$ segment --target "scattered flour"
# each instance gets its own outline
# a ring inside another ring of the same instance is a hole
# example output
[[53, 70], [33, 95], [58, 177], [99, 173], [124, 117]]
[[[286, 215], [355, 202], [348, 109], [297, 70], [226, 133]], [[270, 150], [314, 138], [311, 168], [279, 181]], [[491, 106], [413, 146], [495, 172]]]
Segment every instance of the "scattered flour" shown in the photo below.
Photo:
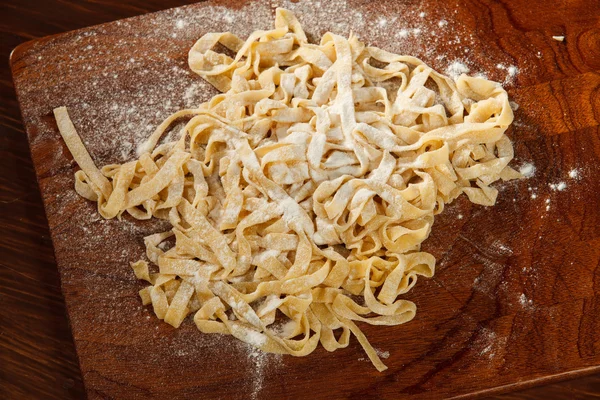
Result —
[[252, 391], [250, 396], [253, 400], [258, 398], [258, 395], [261, 390], [263, 386], [264, 380], [264, 372], [266, 364], [268, 361], [268, 354], [254, 348], [248, 352], [248, 358], [252, 365], [253, 369], [252, 374], [254, 379], [253, 380]]
[[560, 182], [556, 184], [549, 184], [550, 188], [554, 191], [563, 191], [567, 188], [567, 184], [566, 183], [561, 181], [562, 182]]
[[[189, 71], [185, 55], [194, 41], [207, 31], [231, 31], [243, 38], [256, 29], [267, 29], [273, 26], [272, 9], [250, 4], [233, 10], [225, 7], [200, 4], [168, 11], [150, 19], [153, 28], [148, 35], [139, 35], [141, 23], [136, 19], [119, 22], [120, 31], [115, 42], [105, 40], [107, 33], [100, 27], [77, 35], [72, 42], [81, 47], [65, 57], [49, 44], [36, 58], [49, 66], [55, 64], [56, 68], [40, 68], [39, 79], [50, 82], [61, 78], [65, 83], [65, 90], [40, 92], [35, 86], [29, 91], [23, 86], [20, 96], [29, 108], [39, 107], [38, 115], [48, 115], [42, 104], [67, 105], [74, 123], [96, 163], [100, 165], [125, 161], [133, 156], [134, 149], [147, 138], [161, 121], [175, 111], [209, 99], [216, 92], [209, 84]], [[301, 22], [315, 38], [328, 30], [347, 35], [352, 30], [364, 39], [389, 51], [417, 56], [439, 70], [445, 69], [453, 78], [475, 69], [476, 75], [488, 77], [485, 71], [476, 71], [477, 62], [466, 59], [449, 62], [441, 50], [451, 45], [462, 53], [472, 54], [482, 43], [458, 22], [425, 17], [425, 13], [400, 3], [389, 6], [398, 8], [389, 15], [402, 15], [402, 19], [389, 19], [364, 14], [362, 7], [343, 0], [319, 3], [283, 1], [278, 4], [296, 12]], [[159, 222], [141, 222], [93, 220], [94, 213], [82, 213], [76, 216], [79, 226], [93, 235], [91, 240], [88, 235], [57, 233], [57, 243], [71, 243], [74, 235], [79, 248], [96, 247], [103, 242], [102, 250], [115, 246], [118, 242], [160, 231]], [[248, 359], [253, 370], [252, 397], [256, 399], [263, 385], [265, 369], [281, 360], [281, 356], [274, 356], [248, 346]], [[100, 252], [105, 258], [96, 261], [105, 265], [107, 260], [122, 265], [141, 256], [142, 246], [136, 246], [124, 253]], [[129, 298], [133, 285], [125, 279], [123, 286], [115, 286], [118, 293], [97, 294], [99, 299]], [[142, 42], [144, 50], [131, 60], [125, 50]], [[70, 80], [65, 78], [81, 71], [82, 65], [86, 72], [86, 80]], [[382, 27], [395, 25], [396, 38], [387, 36], [389, 31]], [[505, 70], [513, 78], [519, 71], [514, 65]], [[54, 131], [54, 127], [41, 132], [35, 140], [44, 140], [44, 134]], [[176, 356], [188, 356], [192, 351], [177, 350]], [[527, 177], [532, 176], [536, 169], [530, 164], [531, 172], [520, 170]], [[380, 358], [389, 358], [389, 352], [378, 351]], [[184, 344], [193, 342], [195, 337], [181, 338]], [[493, 345], [488, 343], [481, 352], [489, 353]], [[74, 101], [68, 94], [75, 92], [81, 95]], [[566, 184], [560, 182], [555, 190], [564, 190]], [[123, 276], [131, 278], [130, 270], [124, 269]], [[123, 66], [116, 74], [113, 63]], [[495, 335], [491, 330], [486, 339], [493, 340]], [[260, 344], [264, 337], [255, 336], [256, 343]], [[78, 197], [69, 200], [86, 202]], [[90, 275], [89, 282], [98, 282]], [[67, 275], [64, 284], [70, 285]], [[48, 125], [32, 121], [42, 127]], [[129, 313], [121, 312], [123, 319]], [[112, 272], [116, 269], [107, 264]]]
[[475, 339], [474, 343], [472, 344], [472, 348], [475, 350], [478, 357], [485, 357], [490, 360], [496, 356], [496, 352], [502, 350], [505, 345], [508, 339], [499, 337], [495, 332], [488, 328], [483, 328], [480, 333]]
[[[561, 181], [557, 183], [553, 183], [549, 184], [550, 189], [554, 191], [564, 191], [566, 190], [568, 186], [566, 182], [565, 181]], [[571, 169], [568, 173], [569, 178], [576, 180], [577, 180], [581, 179], [581, 170], [579, 169]]]
[[569, 177], [576, 180], [580, 179], [580, 170], [578, 169], [573, 169], [569, 171]]
[[499, 240], [496, 240], [490, 245], [489, 250], [491, 251], [495, 254], [507, 256], [513, 255], [513, 251]]
[[456, 79], [462, 74], [467, 74], [470, 70], [468, 66], [463, 62], [459, 60], [452, 62], [447, 68], [445, 72], [448, 75], [455, 79]]
[[479, 354], [480, 356], [488, 354], [491, 350], [493, 346], [493, 344], [490, 344], [484, 348]]
[[533, 300], [527, 298], [527, 297], [523, 292], [519, 298], [519, 304], [523, 307], [528, 308], [532, 306], [533, 304]]
[[519, 70], [516, 66], [512, 65], [507, 66], [502, 63], [497, 63], [496, 68], [500, 70], [506, 71], [507, 74], [505, 78], [503, 83], [505, 84], [509, 84], [513, 82], [514, 78], [516, 77], [519, 72]]
[[262, 346], [266, 341], [266, 337], [265, 335], [255, 331], [251, 330], [247, 333], [246, 339], [247, 338], [252, 345], [257, 346]]
[[[484, 72], [481, 61], [475, 57], [486, 44], [482, 42], [473, 34], [472, 30], [458, 20], [452, 18], [452, 11], [443, 8], [429, 13], [404, 2], [385, 2], [385, 14], [376, 14], [369, 10], [369, 2], [354, 2], [347, 0], [332, 0], [328, 1], [310, 0], [301, 1], [291, 0], [273, 0], [273, 5], [286, 8], [295, 13], [310, 38], [316, 38], [328, 31], [343, 35], [353, 32], [368, 44], [372, 44], [391, 52], [418, 57], [438, 71], [444, 71], [456, 78], [462, 73], [470, 73], [508, 84], [512, 84], [512, 78], [519, 72], [516, 66], [512, 66], [509, 59], [498, 60], [504, 65], [511, 65], [504, 71], [506, 76], [502, 76], [492, 69]], [[453, 48], [453, 53], [464, 54], [464, 58], [459, 60], [449, 59], [446, 55], [448, 47]]]
[[377, 349], [375, 349], [376, 353], [380, 358], [385, 359], [389, 358], [390, 354], [389, 351], [384, 351]]
[[534, 165], [530, 163], [525, 163], [520, 167], [519, 171], [524, 177], [529, 178], [533, 176], [534, 176], [536, 169]]
[[[187, 64], [187, 54], [192, 44], [207, 31], [231, 31], [245, 38], [254, 30], [273, 27], [273, 13], [269, 4], [247, 4], [234, 9], [202, 3], [169, 10], [150, 16], [142, 16], [115, 23], [116, 33], [109, 33], [115, 40], [106, 40], [108, 33], [103, 27], [96, 27], [80, 33], [74, 32], [59, 41], [50, 41], [34, 57], [41, 62], [38, 79], [42, 81], [61, 82], [61, 90], [39, 91], [35, 85], [20, 84], [20, 96], [26, 108], [35, 110], [35, 115], [48, 115], [49, 106], [66, 105], [77, 130], [97, 165], [127, 162], [135, 156], [135, 151], [163, 120], [174, 112], [210, 99], [217, 92], [213, 87], [191, 71]], [[32, 124], [43, 127], [31, 143], [42, 142], [55, 133], [53, 126], [41, 120], [32, 120]], [[71, 50], [67, 56], [55, 50], [65, 40], [71, 40]], [[138, 47], [143, 48], [132, 58], [129, 49]], [[83, 71], [85, 75], [84, 79], [70, 79]], [[175, 33], [177, 41], [171, 39]]]

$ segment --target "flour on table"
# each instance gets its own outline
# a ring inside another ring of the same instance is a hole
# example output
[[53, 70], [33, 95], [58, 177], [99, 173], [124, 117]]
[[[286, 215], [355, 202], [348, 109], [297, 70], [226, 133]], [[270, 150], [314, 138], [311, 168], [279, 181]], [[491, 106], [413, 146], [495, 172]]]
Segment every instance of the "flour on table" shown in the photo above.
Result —
[[377, 349], [375, 349], [375, 350], [377, 354], [380, 358], [385, 359], [389, 358], [390, 355], [389, 351], [384, 351]]
[[[38, 81], [61, 82], [57, 89], [28, 93], [28, 85], [20, 85], [20, 96], [24, 106], [38, 115], [46, 115], [54, 107], [63, 104], [69, 107], [71, 117], [97, 166], [131, 160], [139, 144], [145, 141], [162, 121], [175, 111], [199, 104], [211, 98], [217, 92], [212, 86], [190, 71], [187, 62], [187, 54], [192, 44], [207, 31], [234, 31], [244, 37], [258, 29], [270, 28], [274, 22], [270, 5], [247, 4], [235, 9], [212, 4], [198, 4], [160, 12], [151, 18], [143, 16], [116, 22], [114, 35], [101, 26], [82, 32], [69, 34], [73, 50], [67, 53], [56, 51], [57, 46], [62, 45], [65, 39], [51, 40], [41, 48], [36, 60], [46, 67], [37, 69]], [[34, 125], [44, 127], [32, 141], [32, 145], [41, 140], [48, 140], [47, 134], [54, 131], [55, 127], [41, 121], [30, 121]], [[132, 57], [130, 49], [139, 45], [139, 51]], [[82, 75], [81, 79], [73, 80], [68, 77]]]
[[506, 245], [499, 240], [495, 240], [490, 246], [490, 251], [491, 251], [496, 254], [503, 256], [508, 256], [513, 254], [513, 251]]
[[[69, 107], [72, 119], [96, 163], [100, 165], [126, 161], [135, 156], [135, 151], [164, 119], [176, 110], [193, 107], [215, 95], [215, 89], [188, 69], [186, 55], [192, 43], [207, 31], [234, 31], [243, 38], [256, 29], [264, 29], [272, 26], [272, 10], [270, 6], [246, 5], [235, 9], [207, 4], [202, 4], [165, 11], [150, 20], [150, 32], [142, 36], [136, 19], [116, 22], [120, 38], [113, 42], [106, 42], [107, 31], [102, 27], [74, 35], [73, 43], [81, 49], [68, 54], [66, 59], [58, 57], [51, 43], [35, 58], [56, 68], [39, 68], [39, 79], [49, 81], [75, 75], [78, 67], [85, 69], [85, 79], [75, 81], [64, 78], [65, 93], [78, 93], [76, 106], [71, 97], [62, 98], [51, 91], [22, 96], [23, 102], [35, 108], [45, 104], [64, 104]], [[369, 12], [368, 6], [342, 0], [324, 2], [311, 0], [296, 3], [288, 0], [273, 0], [272, 6], [286, 7], [297, 13], [314, 38], [328, 31], [343, 35], [355, 31], [386, 50], [419, 57], [436, 69], [445, 70], [454, 77], [466, 72], [496, 80], [504, 79], [489, 71], [481, 70], [478, 62], [467, 57], [480, 45], [470, 31], [458, 21], [450, 18], [442, 11], [429, 13], [402, 3], [386, 3], [389, 18]], [[448, 45], [466, 57], [459, 59], [449, 59], [445, 56]], [[498, 60], [508, 74], [512, 76], [519, 71], [506, 60]], [[126, 50], [139, 44], [144, 48], [133, 57]], [[390, 25], [394, 26], [395, 37], [389, 37]], [[43, 130], [34, 140], [44, 139]], [[115, 71], [114, 62], [124, 67]], [[45, 114], [48, 110], [40, 110], [39, 115]]]
[[455, 79], [456, 79], [462, 74], [466, 74], [470, 71], [469, 67], [463, 62], [458, 60], [453, 62], [447, 67], [447, 68], [445, 72], [450, 76]]
[[524, 163], [519, 169], [519, 171], [524, 177], [529, 178], [533, 176], [534, 176], [536, 170], [535, 166], [531, 163]]
[[247, 353], [251, 369], [250, 374], [253, 380], [250, 394], [250, 398], [254, 400], [259, 398], [259, 394], [263, 387], [265, 375], [267, 368], [273, 367], [278, 368], [282, 366], [282, 354], [272, 354], [263, 352], [250, 346]]
[[477, 357], [484, 357], [490, 360], [496, 356], [496, 352], [503, 349], [503, 348], [506, 343], [507, 339], [499, 337], [494, 331], [488, 328], [483, 328], [477, 336], [474, 342], [471, 347], [476, 353]]
[[579, 169], [571, 169], [569, 172], [569, 177], [576, 180], [580, 179], [581, 175], [581, 173]]
[[[519, 71], [518, 67], [510, 64], [511, 59], [497, 60], [503, 65], [507, 65], [501, 75], [494, 71], [482, 71], [480, 61], [467, 57], [476, 54], [481, 45], [472, 31], [457, 20], [452, 19], [447, 11], [442, 9], [426, 13], [417, 7], [400, 2], [385, 2], [385, 17], [369, 12], [370, 3], [354, 2], [347, 0], [322, 1], [318, 0], [273, 0], [273, 6], [286, 8], [295, 13], [311, 37], [318, 37], [328, 31], [345, 36], [354, 31], [369, 43], [394, 53], [414, 56], [421, 59], [436, 70], [444, 71], [453, 77], [458, 77], [462, 73], [466, 73], [492, 79], [510, 85]], [[448, 59], [447, 53], [450, 46], [454, 53], [465, 54], [463, 59]], [[390, 36], [390, 26], [394, 27], [394, 35]]]
[[514, 79], [517, 75], [519, 73], [519, 69], [516, 66], [512, 65], [508, 65], [508, 66], [502, 63], [500, 63], [496, 65], [497, 70], [498, 69], [506, 72], [506, 75], [503, 82], [504, 84], [508, 84], [512, 83]]

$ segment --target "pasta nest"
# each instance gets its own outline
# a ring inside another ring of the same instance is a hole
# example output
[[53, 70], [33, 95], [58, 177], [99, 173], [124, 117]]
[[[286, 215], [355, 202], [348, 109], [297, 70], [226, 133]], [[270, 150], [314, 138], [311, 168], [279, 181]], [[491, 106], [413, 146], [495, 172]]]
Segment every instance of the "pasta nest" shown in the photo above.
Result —
[[[207, 33], [189, 51], [189, 67], [221, 92], [204, 104], [172, 114], [138, 149], [138, 160], [97, 169], [78, 136], [64, 107], [55, 110], [60, 132], [81, 169], [75, 175], [75, 188], [80, 195], [96, 203], [103, 218], [120, 218], [124, 212], [139, 220], [157, 218], [170, 221], [172, 229], [145, 238], [148, 261], [131, 263], [137, 277], [151, 284], [139, 292], [144, 304], [152, 304], [156, 316], [177, 328], [189, 314], [201, 332], [228, 334], [268, 352], [305, 356], [320, 344], [330, 352], [348, 346], [351, 333], [356, 336], [378, 371], [386, 368], [355, 322], [397, 326], [415, 317], [415, 303], [398, 297], [413, 288], [419, 276], [432, 277], [436, 259], [419, 248], [428, 236], [437, 213], [464, 192], [473, 203], [493, 206], [498, 192], [490, 183], [520, 177], [509, 165], [514, 151], [505, 133], [513, 118], [506, 91], [497, 83], [464, 75], [454, 80], [438, 73], [415, 57], [394, 54], [360, 42], [354, 34], [347, 38], [327, 32], [318, 44], [310, 44], [298, 20], [288, 10], [277, 9], [274, 29], [254, 32], [245, 41], [230, 33]], [[187, 118], [178, 140], [159, 144], [161, 138], [180, 118]]]

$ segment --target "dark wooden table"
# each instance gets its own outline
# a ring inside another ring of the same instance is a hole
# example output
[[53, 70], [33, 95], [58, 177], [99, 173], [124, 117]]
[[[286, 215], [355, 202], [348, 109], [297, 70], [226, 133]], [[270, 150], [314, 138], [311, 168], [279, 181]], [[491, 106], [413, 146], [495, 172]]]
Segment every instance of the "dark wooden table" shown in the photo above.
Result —
[[[5, 0], [0, 5], [0, 51], [4, 60], [0, 78], [0, 326], [0, 398], [7, 399], [35, 398], [51, 399], [84, 398], [84, 390], [66, 314], [45, 215], [30, 157], [27, 139], [22, 126], [8, 66], [8, 58], [12, 49], [19, 44], [35, 38], [193, 2], [181, 0], [88, 0]], [[600, 374], [495, 397], [499, 399], [582, 399], [600, 396]]]

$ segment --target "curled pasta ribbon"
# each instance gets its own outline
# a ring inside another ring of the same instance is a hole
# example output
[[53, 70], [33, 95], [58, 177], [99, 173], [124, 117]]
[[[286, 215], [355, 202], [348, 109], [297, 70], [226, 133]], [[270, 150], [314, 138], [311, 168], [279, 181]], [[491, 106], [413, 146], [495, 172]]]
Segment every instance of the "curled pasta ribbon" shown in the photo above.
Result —
[[[413, 57], [398, 55], [365, 45], [352, 35], [348, 39], [327, 32], [318, 44], [310, 44], [298, 20], [287, 10], [277, 9], [274, 29], [255, 32], [245, 41], [230, 33], [208, 33], [198, 40], [189, 53], [189, 68], [223, 92], [195, 108], [178, 112], [167, 118], [138, 150], [138, 160], [97, 168], [83, 145], [64, 107], [54, 110], [59, 129], [81, 170], [75, 174], [75, 188], [80, 195], [98, 204], [98, 211], [104, 218], [121, 218], [124, 212], [137, 219], [159, 218], [170, 221], [171, 230], [146, 237], [147, 259], [131, 263], [136, 276], [150, 284], [139, 292], [144, 304], [152, 305], [156, 316], [177, 328], [190, 313], [200, 332], [229, 334], [262, 350], [299, 356], [310, 354], [320, 342], [329, 352], [348, 346], [351, 334], [357, 338], [378, 371], [386, 368], [356, 323], [394, 326], [411, 320], [417, 311], [414, 303], [398, 298], [414, 286], [419, 276], [432, 277], [435, 269], [435, 257], [419, 250], [422, 242], [429, 236], [435, 215], [463, 192], [476, 204], [493, 205], [498, 192], [490, 184], [520, 176], [508, 166], [513, 157], [512, 145], [504, 133], [513, 118], [506, 92], [496, 83], [463, 75], [454, 82]], [[160, 144], [161, 136], [181, 117], [188, 120], [177, 141]], [[219, 45], [228, 49], [232, 56], [213, 50]]]

